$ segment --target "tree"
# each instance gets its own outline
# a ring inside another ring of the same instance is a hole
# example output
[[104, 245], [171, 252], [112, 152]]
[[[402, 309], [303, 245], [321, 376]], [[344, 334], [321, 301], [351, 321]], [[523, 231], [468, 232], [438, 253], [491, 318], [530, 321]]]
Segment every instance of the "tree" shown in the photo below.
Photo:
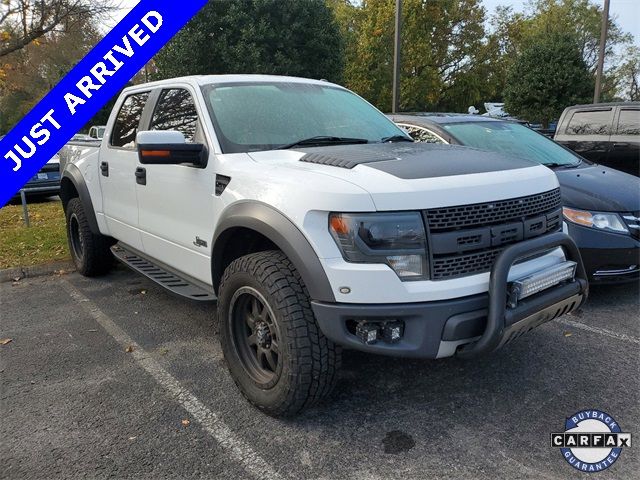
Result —
[[15, 125], [18, 121], [76, 65], [101, 38], [101, 34], [91, 20], [70, 18], [68, 23], [62, 25], [42, 38], [4, 57], [0, 66], [0, 132], [5, 132]]
[[[540, 33], [569, 35], [574, 39], [589, 70], [595, 72], [597, 65], [599, 44], [602, 16], [602, 7], [589, 0], [533, 0], [533, 14], [529, 17], [526, 27], [525, 38], [533, 39]], [[605, 58], [611, 58], [617, 46], [632, 42], [632, 35], [622, 32], [613, 18], [609, 18]]]
[[[470, 100], [481, 94], [487, 82], [477, 72], [485, 68], [484, 31], [485, 11], [478, 0], [441, 0], [437, 1], [403, 0], [403, 11], [401, 93], [401, 110], [447, 109], [466, 109]], [[381, 109], [388, 110], [391, 105], [391, 94], [395, 0], [365, 0], [345, 7], [343, 1], [329, 2], [339, 20], [347, 42], [347, 61], [345, 76], [347, 86], [362, 95]]]
[[157, 78], [199, 74], [250, 73], [289, 75], [341, 81], [343, 66], [343, 51], [340, 31], [331, 11], [322, 0], [236, 0], [232, 1], [210, 1], [204, 8], [156, 57]]
[[0, 14], [0, 58], [22, 49], [33, 42], [62, 27], [70, 28], [81, 28], [81, 22], [91, 18], [96, 18], [110, 11], [114, 8], [109, 2], [98, 2], [90, 0], [2, 0]]
[[611, 73], [616, 82], [616, 88], [621, 94], [624, 99], [635, 101], [640, 101], [640, 49], [636, 46], [630, 46], [625, 50], [622, 63], [616, 68]]
[[[495, 82], [497, 87], [494, 101], [501, 100], [505, 84], [507, 71], [522, 51], [538, 41], [540, 35], [568, 35], [574, 40], [590, 72], [595, 75], [598, 53], [602, 13], [601, 7], [590, 0], [532, 0], [524, 13], [515, 13], [511, 7], [498, 7], [491, 20], [492, 32], [489, 36], [488, 43], [490, 48]], [[605, 74], [602, 87], [602, 101], [615, 98], [617, 81], [614, 71], [617, 63], [616, 52], [623, 49], [632, 42], [632, 35], [622, 32], [614, 17], [610, 17], [609, 22], [605, 56]]]
[[588, 102], [593, 94], [594, 80], [584, 60], [579, 45], [571, 35], [555, 34], [551, 35], [541, 34], [536, 41], [522, 51], [508, 71], [505, 92], [505, 110], [511, 114], [533, 122], [541, 122], [546, 129], [550, 121], [559, 117], [566, 106]]

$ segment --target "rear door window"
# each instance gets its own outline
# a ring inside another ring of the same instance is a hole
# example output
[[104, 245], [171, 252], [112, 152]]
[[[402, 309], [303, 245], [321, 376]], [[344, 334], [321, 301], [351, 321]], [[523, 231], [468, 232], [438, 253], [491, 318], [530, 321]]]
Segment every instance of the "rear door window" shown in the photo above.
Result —
[[612, 121], [613, 113], [612, 109], [601, 110], [583, 111], [578, 111], [573, 114], [567, 128], [567, 134], [572, 135], [609, 135]]
[[194, 141], [198, 124], [198, 113], [192, 96], [186, 89], [178, 88], [172, 89], [164, 89], [161, 93], [152, 118], [150, 130], [175, 130], [181, 132], [187, 141], [191, 143]]
[[129, 149], [134, 149], [138, 129], [145, 105], [150, 92], [144, 92], [130, 95], [126, 98], [122, 105], [115, 121], [111, 137], [111, 146]]
[[398, 125], [406, 131], [416, 142], [425, 143], [444, 143], [444, 140], [433, 132], [425, 128], [413, 125], [399, 123]]
[[617, 127], [617, 135], [640, 135], [640, 109], [628, 109], [624, 108], [621, 109]]

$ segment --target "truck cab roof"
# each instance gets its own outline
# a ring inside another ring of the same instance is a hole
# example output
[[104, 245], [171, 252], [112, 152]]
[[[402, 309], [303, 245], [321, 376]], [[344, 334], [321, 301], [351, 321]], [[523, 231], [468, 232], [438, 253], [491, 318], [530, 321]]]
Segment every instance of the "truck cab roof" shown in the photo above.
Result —
[[186, 76], [150, 82], [129, 87], [124, 91], [135, 90], [142, 88], [153, 88], [176, 84], [185, 83], [200, 86], [215, 84], [246, 84], [266, 82], [275, 83], [299, 83], [325, 85], [330, 85], [339, 88], [345, 88], [324, 80], [319, 80], [289, 76], [250, 74], [229, 74], [227, 75], [198, 75]]

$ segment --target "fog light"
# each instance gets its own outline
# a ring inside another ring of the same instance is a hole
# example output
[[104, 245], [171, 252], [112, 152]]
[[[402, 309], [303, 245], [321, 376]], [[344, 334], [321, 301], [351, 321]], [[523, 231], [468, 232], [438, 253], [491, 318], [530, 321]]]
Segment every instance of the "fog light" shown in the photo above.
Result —
[[384, 324], [382, 331], [382, 337], [385, 342], [390, 343], [396, 343], [400, 341], [404, 333], [404, 326], [403, 322], [399, 321], [392, 321]]
[[356, 334], [359, 339], [364, 343], [369, 345], [377, 343], [378, 338], [379, 328], [378, 324], [368, 323], [364, 321], [359, 323], [356, 327]]
[[566, 261], [560, 264], [532, 274], [526, 277], [517, 280], [512, 283], [509, 289], [509, 307], [515, 308], [518, 301], [570, 279], [574, 278], [577, 265], [574, 261]]

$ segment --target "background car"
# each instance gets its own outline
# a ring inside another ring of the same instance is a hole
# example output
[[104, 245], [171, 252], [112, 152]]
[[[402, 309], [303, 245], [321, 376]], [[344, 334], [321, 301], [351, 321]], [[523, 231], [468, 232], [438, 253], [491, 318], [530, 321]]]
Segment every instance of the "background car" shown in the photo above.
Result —
[[85, 134], [75, 134], [71, 139], [70, 141], [94, 141], [98, 139]]
[[[59, 166], [60, 160], [58, 154], [55, 154], [39, 172], [26, 183], [24, 187], [25, 193], [28, 198], [46, 197], [60, 194], [60, 175]], [[12, 200], [16, 200], [20, 198], [19, 194]], [[0, 135], [0, 140], [4, 139], [4, 135]]]
[[453, 114], [405, 114], [390, 116], [396, 123], [407, 130], [415, 141], [464, 145], [496, 152], [502, 152], [544, 164], [554, 170], [560, 182], [564, 208], [564, 216], [570, 233], [580, 248], [590, 279], [595, 282], [619, 282], [638, 279], [640, 270], [640, 179], [622, 172], [591, 163], [573, 152], [538, 133], [518, 123], [476, 116]]
[[621, 102], [586, 105], [578, 105], [566, 108], [559, 121], [554, 140], [569, 148], [587, 159], [636, 176], [640, 176], [640, 102]]
[[89, 137], [100, 140], [103, 138], [106, 128], [106, 126], [92, 126], [90, 129], [89, 133]]

